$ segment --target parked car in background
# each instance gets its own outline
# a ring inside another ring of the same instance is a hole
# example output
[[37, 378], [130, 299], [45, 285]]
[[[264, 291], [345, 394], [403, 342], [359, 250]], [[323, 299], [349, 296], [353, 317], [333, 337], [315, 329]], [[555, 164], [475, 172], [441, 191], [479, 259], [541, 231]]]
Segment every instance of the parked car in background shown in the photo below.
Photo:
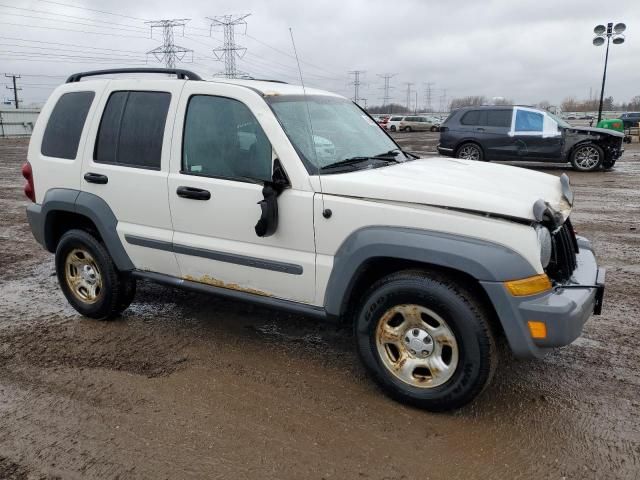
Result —
[[399, 129], [400, 122], [406, 117], [403, 116], [393, 116], [389, 118], [386, 129], [393, 132], [398, 131]]
[[398, 129], [401, 131], [405, 131], [409, 132], [414, 131], [430, 131], [434, 125], [433, 123], [428, 120], [426, 116], [405, 116], [399, 124]]
[[595, 117], [592, 115], [584, 115], [580, 117], [580, 120], [593, 120]]
[[630, 128], [638, 127], [640, 122], [640, 112], [626, 112], [619, 117], [622, 121], [625, 129]]
[[440, 142], [437, 148], [440, 154], [473, 160], [516, 160], [558, 162], [570, 162], [577, 171], [592, 171], [601, 168], [610, 169], [623, 152], [623, 134], [613, 130], [589, 127], [574, 127], [547, 111], [525, 106], [484, 106], [463, 108], [453, 112], [440, 129]]

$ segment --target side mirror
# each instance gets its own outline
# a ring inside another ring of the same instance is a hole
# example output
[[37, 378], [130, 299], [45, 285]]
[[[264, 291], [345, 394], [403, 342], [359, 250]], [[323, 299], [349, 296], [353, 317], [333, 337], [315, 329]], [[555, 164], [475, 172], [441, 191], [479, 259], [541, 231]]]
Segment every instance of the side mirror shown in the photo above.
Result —
[[258, 203], [261, 209], [261, 216], [255, 227], [256, 235], [260, 237], [267, 237], [273, 235], [277, 229], [278, 223], [278, 207], [277, 198], [284, 189], [290, 185], [280, 161], [276, 158], [273, 165], [272, 180], [265, 182], [262, 192], [263, 196], [263, 200]]

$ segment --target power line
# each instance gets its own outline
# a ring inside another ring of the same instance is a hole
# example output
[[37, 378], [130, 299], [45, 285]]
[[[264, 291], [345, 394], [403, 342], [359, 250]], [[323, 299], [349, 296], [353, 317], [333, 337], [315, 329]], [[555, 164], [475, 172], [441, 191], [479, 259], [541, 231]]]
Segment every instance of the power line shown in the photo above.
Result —
[[91, 9], [91, 8], [79, 6], [67, 3], [59, 2], [51, 0], [38, 0], [38, 1], [46, 3], [84, 10], [89, 11], [110, 15], [137, 20], [148, 21], [148, 19], [137, 17], [101, 10]]
[[89, 31], [79, 30], [75, 30], [64, 28], [36, 25], [14, 23], [10, 22], [0, 22], [0, 24], [14, 26], [33, 28], [38, 28], [52, 30], [57, 30], [69, 33], [80, 33], [100, 35], [111, 36], [115, 36], [125, 38], [139, 38], [148, 39], [149, 37], [129, 35], [125, 35], [112, 33]]
[[175, 68], [176, 61], [181, 61], [187, 53], [191, 53], [193, 58], [193, 51], [174, 44], [174, 27], [182, 27], [184, 37], [184, 26], [190, 19], [162, 19], [164, 20], [151, 21], [145, 22], [151, 26], [151, 33], [152, 37], [154, 28], [162, 28], [163, 45], [151, 50], [147, 52], [147, 55], [151, 54], [160, 62], [164, 63], [167, 68]]
[[224, 39], [223, 46], [213, 49], [214, 54], [218, 60], [224, 60], [225, 70], [221, 75], [227, 78], [236, 78], [243, 73], [237, 70], [236, 63], [236, 58], [242, 58], [246, 52], [247, 49], [235, 43], [235, 27], [238, 25], [244, 25], [246, 34], [247, 23], [245, 19], [252, 14], [240, 14], [238, 15], [225, 15], [213, 17], [206, 17], [211, 21], [210, 28], [210, 33], [217, 27], [222, 27], [224, 32]]
[[[137, 26], [99, 20], [95, 20], [90, 18], [56, 13], [40, 10], [16, 7], [0, 4], [0, 7], [29, 12], [68, 18], [87, 21], [97, 23], [101, 23], [107, 25], [113, 25], [121, 28], [115, 28], [116, 29], [128, 31], [144, 31], [146, 28]], [[101, 28], [113, 28], [115, 27], [103, 27], [96, 25], [82, 23], [65, 20], [56, 19], [36, 16], [17, 13], [5, 13], [5, 15], [9, 15], [48, 21], [57, 21], [67, 23], [72, 23]]]
[[6, 85], [6, 89], [13, 90], [15, 108], [18, 109], [19, 107], [18, 91], [23, 89], [17, 87], [16, 82], [17, 79], [22, 78], [18, 75], [12, 74], [5, 74], [6, 79], [7, 78], [12, 78], [13, 87], [7, 86]]

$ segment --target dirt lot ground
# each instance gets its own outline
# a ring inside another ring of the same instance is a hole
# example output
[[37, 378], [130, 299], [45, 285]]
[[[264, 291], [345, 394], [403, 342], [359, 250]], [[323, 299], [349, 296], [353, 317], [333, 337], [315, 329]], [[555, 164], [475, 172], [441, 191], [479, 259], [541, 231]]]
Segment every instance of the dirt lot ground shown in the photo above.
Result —
[[[473, 404], [453, 414], [433, 414], [402, 406], [386, 398], [366, 377], [355, 355], [349, 330], [251, 306], [142, 283], [134, 304], [120, 320], [104, 323], [81, 318], [68, 305], [57, 287], [52, 258], [36, 244], [26, 224], [19, 166], [26, 159], [26, 140], [1, 140], [0, 145], [0, 479], [79, 478], [182, 478], [329, 479], [552, 478], [640, 478], [640, 240], [639, 229], [640, 151], [634, 144], [612, 172], [589, 174], [569, 172], [577, 195], [573, 222], [580, 234], [592, 238], [601, 263], [608, 268], [604, 315], [591, 318], [581, 339], [539, 361], [503, 361], [491, 388]], [[436, 134], [398, 134], [401, 144], [414, 151], [433, 152]], [[563, 173], [565, 166], [544, 169], [553, 174]]]

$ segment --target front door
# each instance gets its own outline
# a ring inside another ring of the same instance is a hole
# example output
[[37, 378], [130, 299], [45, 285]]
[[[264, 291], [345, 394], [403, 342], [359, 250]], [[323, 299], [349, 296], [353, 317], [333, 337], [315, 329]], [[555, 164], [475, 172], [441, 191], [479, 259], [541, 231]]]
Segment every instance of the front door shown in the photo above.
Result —
[[[273, 163], [278, 154], [265, 132], [280, 127], [261, 97], [251, 90], [237, 86], [211, 82], [188, 82], [184, 89], [178, 110], [168, 187], [174, 230], [173, 243], [183, 278], [220, 287], [308, 303], [313, 303], [315, 288], [315, 249], [313, 223], [313, 192], [293, 184], [278, 196], [278, 228], [272, 236], [258, 237], [255, 227], [260, 217], [264, 182], [271, 179]], [[260, 109], [258, 116], [252, 113]]]
[[556, 159], [560, 160], [562, 143], [562, 134], [558, 127], [557, 123], [552, 118], [537, 110], [531, 109], [524, 107], [515, 107], [512, 122], [512, 136], [520, 158], [528, 160], [551, 160]]

